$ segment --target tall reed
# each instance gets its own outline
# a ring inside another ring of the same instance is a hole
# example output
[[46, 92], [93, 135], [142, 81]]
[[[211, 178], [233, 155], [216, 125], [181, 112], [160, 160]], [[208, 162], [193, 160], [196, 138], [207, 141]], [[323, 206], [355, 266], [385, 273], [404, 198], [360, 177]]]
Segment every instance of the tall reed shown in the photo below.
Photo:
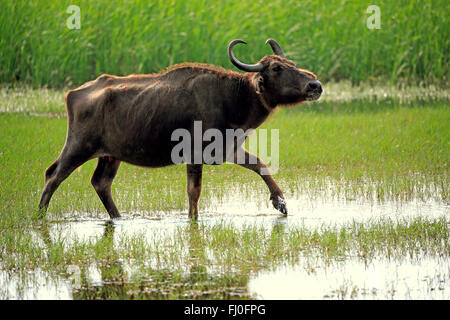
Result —
[[[346, 79], [358, 84], [361, 80], [378, 82], [428, 84], [448, 85], [449, 62], [450, 24], [446, 16], [450, 5], [447, 0], [423, 1], [377, 1], [380, 11], [380, 29], [368, 29], [366, 23], [371, 14], [367, 12], [368, 2], [338, 0], [326, 1], [298, 0], [258, 1], [208, 1], [204, 0], [182, 1], [169, 0], [151, 1], [84, 0], [68, 2], [64, 1], [4, 0], [0, 2], [0, 82], [26, 82], [36, 86], [75, 85], [94, 78], [103, 73], [120, 74], [157, 72], [172, 64], [187, 61], [205, 62], [232, 68], [226, 53], [227, 42], [235, 38], [245, 39], [250, 45], [235, 48], [239, 58], [251, 64], [272, 51], [264, 43], [268, 37], [275, 38], [282, 46], [287, 56], [303, 67], [315, 71], [323, 81]], [[66, 12], [70, 3], [80, 6], [81, 29], [69, 29], [66, 23], [71, 14]]]

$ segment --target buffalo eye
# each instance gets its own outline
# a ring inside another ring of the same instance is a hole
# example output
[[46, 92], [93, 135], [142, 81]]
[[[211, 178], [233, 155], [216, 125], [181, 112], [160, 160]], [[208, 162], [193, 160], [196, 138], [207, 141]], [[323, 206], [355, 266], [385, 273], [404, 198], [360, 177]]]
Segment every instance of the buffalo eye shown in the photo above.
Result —
[[276, 65], [272, 67], [272, 70], [276, 72], [280, 72], [282, 69], [283, 68], [279, 65]]

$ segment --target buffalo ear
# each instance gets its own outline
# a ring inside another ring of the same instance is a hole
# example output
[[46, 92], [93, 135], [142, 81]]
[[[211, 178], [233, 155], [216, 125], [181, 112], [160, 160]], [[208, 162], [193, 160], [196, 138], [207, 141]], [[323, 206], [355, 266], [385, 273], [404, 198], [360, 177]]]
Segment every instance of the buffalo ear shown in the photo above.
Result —
[[258, 94], [264, 92], [264, 79], [261, 74], [256, 74], [253, 79], [253, 83], [256, 89], [256, 91]]

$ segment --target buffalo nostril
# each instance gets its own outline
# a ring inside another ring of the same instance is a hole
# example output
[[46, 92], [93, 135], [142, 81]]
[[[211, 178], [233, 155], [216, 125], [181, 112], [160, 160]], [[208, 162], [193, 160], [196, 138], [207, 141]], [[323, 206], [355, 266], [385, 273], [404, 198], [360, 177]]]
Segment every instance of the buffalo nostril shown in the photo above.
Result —
[[322, 87], [320, 82], [318, 81], [313, 81], [308, 84], [308, 90], [311, 91], [317, 91], [321, 93], [322, 91]]

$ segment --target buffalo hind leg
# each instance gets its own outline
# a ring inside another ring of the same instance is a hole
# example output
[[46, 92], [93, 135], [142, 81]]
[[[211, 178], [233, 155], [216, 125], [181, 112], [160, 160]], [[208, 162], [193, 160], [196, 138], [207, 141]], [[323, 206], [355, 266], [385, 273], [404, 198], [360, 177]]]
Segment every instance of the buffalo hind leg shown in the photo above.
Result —
[[120, 217], [119, 212], [112, 198], [111, 191], [111, 185], [120, 165], [120, 161], [111, 157], [100, 157], [96, 168], [91, 179], [91, 182], [98, 195], [106, 209], [111, 218], [111, 219]]
[[43, 192], [40, 201], [38, 208], [41, 217], [43, 217], [47, 209], [52, 196], [61, 183], [78, 167], [88, 160], [89, 158], [87, 155], [71, 153], [67, 151], [69, 149], [64, 149], [60, 156], [51, 166], [46, 169], [45, 176], [45, 183]]
[[[268, 187], [271, 195], [270, 198], [275, 209], [286, 215], [288, 214], [285, 200], [283, 194], [281, 190], [271, 175], [269, 170], [266, 164], [258, 157], [250, 153], [243, 148], [239, 150], [245, 154], [245, 159], [244, 163], [238, 163], [237, 158], [237, 154], [235, 151], [234, 158], [234, 162], [245, 168], [249, 169], [257, 173], [264, 181]], [[264, 168], [265, 173], [261, 172]]]
[[202, 164], [187, 164], [187, 190], [189, 201], [189, 212], [188, 216], [192, 219], [197, 220], [198, 216], [198, 201], [201, 193], [202, 177]]

